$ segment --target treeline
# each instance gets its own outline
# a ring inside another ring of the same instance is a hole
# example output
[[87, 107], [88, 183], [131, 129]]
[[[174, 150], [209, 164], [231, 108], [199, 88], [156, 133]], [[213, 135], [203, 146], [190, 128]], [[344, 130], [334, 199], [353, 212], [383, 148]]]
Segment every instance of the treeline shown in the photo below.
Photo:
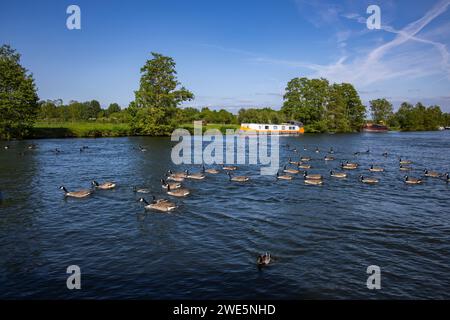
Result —
[[[360, 131], [366, 121], [366, 110], [354, 86], [348, 83], [332, 84], [326, 79], [295, 78], [288, 82], [286, 87], [281, 110], [249, 108], [239, 110], [237, 116], [224, 109], [219, 110], [188, 108], [180, 108], [181, 103], [194, 100], [194, 94], [178, 82], [174, 59], [155, 52], [140, 70], [141, 76], [139, 88], [135, 92], [135, 99], [126, 108], [122, 108], [116, 103], [110, 104], [108, 108], [102, 109], [100, 103], [95, 100], [83, 102], [74, 101], [64, 104], [62, 100], [39, 101], [33, 77], [20, 63], [20, 55], [9, 46], [5, 45], [0, 48], [0, 138], [20, 138], [28, 135], [36, 120], [47, 123], [70, 122], [96, 122], [118, 124], [126, 124], [129, 135], [140, 135], [163, 136], [170, 135], [174, 129], [184, 124], [199, 120], [211, 123], [234, 126], [240, 123], [279, 123], [294, 119], [303, 123], [307, 132], [353, 132]], [[394, 112], [392, 104], [386, 99], [370, 100], [371, 122], [386, 124], [393, 128], [406, 131], [419, 130], [435, 130], [443, 126], [450, 126], [450, 114], [442, 112], [439, 106], [425, 106], [419, 103], [414, 106], [406, 102], [401, 105], [398, 111]]]
[[107, 109], [102, 109], [100, 103], [96, 100], [84, 102], [70, 101], [66, 106], [61, 99], [57, 100], [51, 100], [41, 101], [38, 103], [39, 107], [37, 116], [37, 120], [41, 121], [50, 122], [85, 121], [93, 121], [117, 123], [126, 123], [130, 121], [131, 117], [127, 109], [122, 110], [120, 106], [116, 103], [111, 103]]
[[393, 105], [386, 99], [378, 99], [370, 101], [370, 105], [372, 120], [375, 123], [388, 125], [389, 127], [403, 131], [430, 131], [437, 130], [441, 127], [446, 127], [450, 126], [450, 113], [443, 113], [440, 106], [434, 105], [428, 107], [419, 102], [414, 106], [407, 102], [403, 102], [397, 111], [398, 112], [394, 112]]

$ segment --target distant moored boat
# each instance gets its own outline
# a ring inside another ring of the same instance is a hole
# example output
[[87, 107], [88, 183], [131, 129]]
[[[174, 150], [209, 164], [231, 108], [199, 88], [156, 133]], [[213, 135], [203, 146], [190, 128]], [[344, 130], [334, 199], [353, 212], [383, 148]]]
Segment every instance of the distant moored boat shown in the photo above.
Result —
[[365, 132], [388, 132], [389, 130], [390, 129], [386, 126], [385, 125], [368, 123], [364, 125], [363, 130]]

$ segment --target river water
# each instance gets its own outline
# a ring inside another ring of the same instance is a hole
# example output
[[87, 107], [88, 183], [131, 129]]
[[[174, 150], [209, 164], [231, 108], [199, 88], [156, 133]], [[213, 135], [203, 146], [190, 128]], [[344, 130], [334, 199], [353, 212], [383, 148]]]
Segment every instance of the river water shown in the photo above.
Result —
[[[244, 184], [230, 182], [225, 174], [209, 175], [204, 181], [187, 181], [183, 184], [193, 192], [186, 199], [173, 199], [180, 207], [170, 214], [145, 211], [132, 187], [148, 187], [155, 196], [167, 198], [158, 181], [169, 168], [178, 171], [188, 168], [197, 173], [199, 166], [176, 166], [171, 163], [171, 139], [145, 137], [90, 139], [57, 139], [11, 142], [7, 151], [0, 142], [0, 188], [3, 200], [0, 206], [0, 298], [47, 298], [188, 299], [241, 298], [308, 299], [450, 299], [450, 187], [443, 179], [425, 178], [422, 185], [405, 185], [398, 167], [399, 156], [415, 161], [410, 176], [421, 177], [425, 168], [445, 173], [450, 169], [450, 132], [328, 135], [309, 135], [280, 138], [280, 157], [283, 163], [291, 156], [295, 159], [300, 155], [312, 156], [310, 172], [324, 174], [324, 186], [307, 186], [300, 175], [292, 181], [275, 181], [274, 176], [259, 176], [259, 166], [242, 164], [237, 171], [253, 179]], [[100, 181], [114, 180], [119, 185], [112, 191], [98, 191], [86, 199], [65, 199], [59, 186], [64, 185], [70, 190], [89, 188], [93, 179]], [[356, 161], [361, 165], [344, 180], [330, 179], [329, 169], [337, 168], [341, 160]], [[375, 264], [381, 268], [381, 290], [368, 290], [366, 268]], [[77, 264], [81, 269], [81, 290], [68, 290], [66, 268]], [[257, 255], [267, 251], [274, 255], [273, 263], [260, 271], [256, 266]], [[360, 173], [381, 179], [377, 185], [365, 185], [358, 180]], [[385, 173], [370, 173], [366, 170], [372, 163], [386, 168]], [[322, 159], [331, 146], [337, 161], [326, 162]], [[37, 150], [27, 150], [28, 143], [37, 143]], [[370, 148], [370, 153], [353, 154]], [[323, 151], [318, 154], [313, 151], [317, 146]], [[146, 152], [139, 151], [139, 146], [146, 147]], [[381, 156], [387, 150], [388, 157]], [[89, 147], [80, 152], [82, 146]]]

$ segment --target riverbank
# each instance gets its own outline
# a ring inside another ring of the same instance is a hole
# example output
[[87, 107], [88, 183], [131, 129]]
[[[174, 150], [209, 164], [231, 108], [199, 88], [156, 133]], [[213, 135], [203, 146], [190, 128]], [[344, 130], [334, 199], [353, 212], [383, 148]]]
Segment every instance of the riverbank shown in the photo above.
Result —
[[[109, 137], [113, 137], [136, 136], [133, 133], [130, 125], [126, 123], [112, 123], [90, 122], [37, 122], [26, 138], [33, 139], [56, 138], [88, 138]], [[238, 129], [240, 125], [211, 124], [203, 125], [203, 132], [210, 129], [216, 129], [225, 134], [227, 129]], [[185, 129], [192, 133], [194, 130], [193, 124], [181, 124], [179, 128]]]

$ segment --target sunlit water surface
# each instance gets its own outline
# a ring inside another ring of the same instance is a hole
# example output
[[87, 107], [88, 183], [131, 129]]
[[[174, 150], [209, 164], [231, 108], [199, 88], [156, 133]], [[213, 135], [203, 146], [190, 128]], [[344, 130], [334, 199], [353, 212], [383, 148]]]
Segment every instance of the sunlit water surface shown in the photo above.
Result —
[[[450, 170], [450, 132], [331, 135], [310, 135], [280, 138], [280, 144], [298, 148], [299, 154], [280, 147], [280, 157], [284, 163], [290, 155], [296, 160], [300, 154], [313, 157], [311, 173], [322, 173], [326, 178], [323, 186], [305, 186], [301, 175], [292, 181], [275, 181], [274, 176], [259, 176], [259, 165], [239, 166], [239, 174], [252, 176], [247, 184], [230, 183], [224, 173], [209, 176], [203, 181], [188, 181], [184, 184], [193, 192], [188, 198], [174, 200], [180, 207], [170, 214], [145, 211], [137, 199], [141, 196], [132, 192], [133, 186], [148, 187], [157, 197], [166, 197], [158, 181], [169, 168], [178, 171], [187, 168], [198, 173], [200, 166], [173, 166], [170, 155], [173, 143], [167, 138], [70, 139], [12, 142], [9, 150], [0, 149], [0, 186], [3, 200], [0, 206], [0, 298], [147, 298], [152, 299], [193, 298], [270, 298], [281, 299], [450, 298], [450, 187], [443, 180], [427, 178], [423, 185], [406, 186], [398, 166], [398, 156], [414, 160], [414, 171], [408, 174], [419, 178], [426, 167], [443, 173]], [[65, 199], [58, 187], [64, 184], [70, 191], [89, 187], [93, 179], [100, 181], [115, 180], [119, 186], [113, 191], [97, 191], [87, 199]], [[361, 166], [345, 180], [329, 179], [329, 170], [337, 167], [341, 160], [357, 161]], [[82, 289], [69, 291], [66, 287], [68, 265], [79, 265], [82, 273]], [[366, 269], [370, 264], [381, 267], [381, 290], [368, 290]], [[271, 266], [259, 271], [255, 263], [257, 255], [267, 251], [276, 258]], [[360, 183], [357, 177], [361, 174], [379, 177], [380, 184], [371, 186]], [[366, 169], [373, 163], [387, 168], [385, 173], [371, 174]], [[322, 158], [332, 146], [337, 160], [326, 163]], [[39, 148], [20, 154], [31, 142], [37, 143]], [[353, 155], [369, 148], [370, 154]], [[138, 146], [144, 146], [148, 152], [140, 152]], [[319, 154], [314, 152], [316, 145], [323, 151]], [[89, 146], [83, 153], [78, 150], [83, 146]], [[384, 151], [390, 152], [387, 158], [381, 156]], [[51, 151], [60, 148], [60, 155]]]

